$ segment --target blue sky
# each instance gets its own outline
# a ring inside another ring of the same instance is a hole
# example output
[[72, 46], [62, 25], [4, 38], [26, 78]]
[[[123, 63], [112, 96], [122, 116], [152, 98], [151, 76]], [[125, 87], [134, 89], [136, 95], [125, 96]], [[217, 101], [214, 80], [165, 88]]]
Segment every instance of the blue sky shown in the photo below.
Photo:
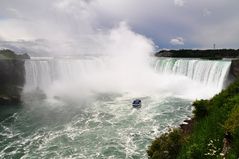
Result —
[[76, 41], [84, 48], [90, 47], [85, 43], [94, 43], [95, 37], [108, 31], [118, 25], [122, 22], [126, 23], [133, 32], [140, 34], [152, 40], [158, 48], [171, 48], [175, 49], [186, 48], [212, 48], [215, 42], [217, 48], [239, 48], [239, 0], [157, 0], [50, 0], [43, 0], [39, 1], [27, 0], [1, 0], [0, 5], [0, 47], [5, 48], [11, 48], [23, 50], [31, 49], [43, 52], [48, 52], [47, 47], [56, 41], [67, 40], [67, 44]]

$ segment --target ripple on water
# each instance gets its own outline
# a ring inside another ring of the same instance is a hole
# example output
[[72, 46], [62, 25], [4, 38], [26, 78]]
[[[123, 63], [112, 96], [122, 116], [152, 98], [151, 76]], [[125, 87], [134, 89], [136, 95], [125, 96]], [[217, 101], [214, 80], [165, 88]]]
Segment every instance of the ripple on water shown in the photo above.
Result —
[[80, 158], [84, 159], [123, 158], [131, 159], [140, 158], [147, 158], [146, 153], [147, 147], [154, 137], [167, 130], [169, 126], [175, 126], [180, 124], [187, 116], [191, 115], [190, 101], [175, 98], [155, 99], [148, 98], [143, 99], [144, 104], [141, 109], [132, 109], [131, 104], [131, 99], [117, 99], [114, 101], [97, 101], [89, 106], [80, 107], [68, 105], [59, 107], [55, 106], [48, 109], [47, 102], [43, 102], [34, 109], [28, 109], [28, 106], [24, 107], [13, 115], [0, 122], [0, 158]]

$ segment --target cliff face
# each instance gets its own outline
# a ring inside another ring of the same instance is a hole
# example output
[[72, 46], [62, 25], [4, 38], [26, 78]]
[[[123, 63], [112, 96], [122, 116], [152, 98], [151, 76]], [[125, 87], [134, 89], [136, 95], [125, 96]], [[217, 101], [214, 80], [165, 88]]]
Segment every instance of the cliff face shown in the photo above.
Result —
[[230, 71], [230, 74], [234, 76], [236, 78], [238, 78], [239, 76], [239, 60], [232, 60]]
[[24, 61], [22, 60], [0, 60], [0, 104], [7, 104], [20, 103], [22, 89], [25, 81], [25, 74]]
[[[2, 51], [1, 49], [0, 53], [1, 56], [0, 61], [0, 105], [19, 104], [21, 101], [21, 94], [25, 81], [25, 73], [24, 60], [22, 57], [22, 55], [20, 56], [13, 54], [11, 54], [11, 56], [13, 55], [16, 57], [10, 58], [5, 55], [10, 55], [5, 52], [9, 52], [9, 50], [7, 51]], [[6, 54], [1, 54], [4, 52]]]

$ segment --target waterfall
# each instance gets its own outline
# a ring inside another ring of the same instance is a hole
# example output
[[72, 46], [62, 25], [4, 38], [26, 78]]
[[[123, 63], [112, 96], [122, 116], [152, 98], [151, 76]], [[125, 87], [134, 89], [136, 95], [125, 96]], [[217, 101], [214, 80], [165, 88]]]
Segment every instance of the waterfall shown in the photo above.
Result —
[[150, 67], [150, 64], [139, 64], [133, 61], [126, 62], [117, 58], [103, 57], [87, 57], [71, 59], [67, 58], [57, 59], [33, 59], [25, 61], [26, 81], [24, 89], [25, 92], [29, 92], [40, 89], [49, 97], [80, 98], [86, 98], [103, 94], [123, 94], [131, 96], [153, 96], [157, 94], [164, 95], [173, 95], [178, 97], [193, 98], [208, 98], [221, 91], [228, 74], [231, 62], [222, 60], [215, 61], [195, 59], [187, 59], [161, 58], [157, 60], [153, 67]]
[[26, 78], [25, 91], [29, 91], [40, 88], [42, 90], [47, 90], [50, 86], [56, 82], [67, 83], [77, 83], [84, 80], [90, 80], [90, 78], [93, 78], [92, 75], [105, 69], [104, 67], [105, 65], [101, 62], [103, 61], [96, 59], [98, 58], [90, 59], [86, 58], [84, 59], [42, 59], [26, 60], [25, 62]]
[[224, 83], [226, 79], [231, 65], [231, 61], [221, 60], [212, 60], [192, 59], [187, 59], [167, 58], [161, 58], [156, 61], [155, 68], [156, 71], [162, 74], [167, 74], [182, 75], [187, 77], [194, 81], [200, 82], [201, 83], [205, 85], [215, 87], [220, 90], [223, 88]]

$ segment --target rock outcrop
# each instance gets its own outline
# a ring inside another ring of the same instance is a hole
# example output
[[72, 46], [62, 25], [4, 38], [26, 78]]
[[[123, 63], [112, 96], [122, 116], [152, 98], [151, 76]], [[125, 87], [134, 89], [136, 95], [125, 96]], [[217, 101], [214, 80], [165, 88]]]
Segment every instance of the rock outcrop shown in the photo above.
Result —
[[236, 78], [238, 78], [239, 76], [239, 60], [232, 60], [230, 71], [230, 75], [231, 75]]
[[13, 52], [9, 50], [0, 50], [0, 105], [6, 105], [17, 104], [21, 103], [21, 94], [25, 81], [25, 74], [24, 59], [26, 59], [30, 57], [26, 54], [22, 55], [18, 55]]

